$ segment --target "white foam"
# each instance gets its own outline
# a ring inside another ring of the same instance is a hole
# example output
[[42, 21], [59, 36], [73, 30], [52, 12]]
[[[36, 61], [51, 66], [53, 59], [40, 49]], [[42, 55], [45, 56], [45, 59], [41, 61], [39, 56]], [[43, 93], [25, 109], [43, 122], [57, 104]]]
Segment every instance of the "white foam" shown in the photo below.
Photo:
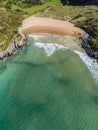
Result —
[[73, 51], [77, 54], [78, 54], [83, 61], [87, 66], [87, 67], [90, 71], [94, 78], [97, 83], [98, 83], [98, 65], [97, 61], [91, 58], [87, 55], [84, 53], [76, 51]]
[[[80, 52], [78, 51], [74, 51], [75, 53], [79, 55], [82, 60], [86, 65], [89, 70], [93, 76], [93, 77], [98, 84], [98, 65], [97, 61], [91, 58], [85, 53]], [[63, 50], [66, 51], [64, 50], [69, 49], [69, 47], [66, 47], [62, 45], [51, 43], [46, 43], [48, 44], [36, 42], [35, 45], [36, 46], [40, 48], [43, 48], [45, 52], [47, 55], [48, 56], [50, 56], [55, 52], [59, 50]]]
[[[98, 65], [97, 61], [89, 57], [86, 53], [80, 52], [80, 50], [76, 48], [78, 47], [76, 46], [80, 47], [76, 44], [74, 48], [73, 46], [74, 42], [73, 44], [69, 44], [70, 41], [68, 41], [68, 44], [65, 44], [61, 45], [63, 44], [51, 43], [42, 43], [38, 41], [35, 40], [37, 40], [41, 38], [43, 38], [46, 36], [42, 35], [30, 35], [30, 37], [33, 37], [35, 41], [35, 42], [34, 45], [40, 48], [43, 48], [45, 52], [47, 55], [48, 56], [50, 56], [54, 53], [59, 50], [64, 50], [65, 52], [66, 49], [70, 49], [71, 50], [77, 54], [79, 55], [82, 60], [86, 65], [89, 70], [93, 76], [96, 82], [98, 83]], [[76, 51], [77, 50], [79, 51]]]
[[34, 38], [35, 41], [39, 39], [40, 38], [44, 38], [46, 36], [42, 35], [30, 34], [27, 36], [30, 38]]
[[47, 43], [42, 43], [36, 42], [34, 45], [40, 48], [43, 48], [45, 52], [47, 55], [47, 56], [51, 56], [55, 51], [67, 49], [69, 48], [65, 47], [62, 45], [50, 43], [45, 44]]

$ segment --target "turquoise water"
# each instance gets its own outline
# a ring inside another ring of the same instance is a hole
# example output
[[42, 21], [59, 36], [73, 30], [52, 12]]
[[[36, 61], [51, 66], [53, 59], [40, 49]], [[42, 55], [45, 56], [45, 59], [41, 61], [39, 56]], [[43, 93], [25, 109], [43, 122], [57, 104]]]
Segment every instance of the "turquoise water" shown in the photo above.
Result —
[[87, 67], [77, 54], [72, 51], [68, 49], [61, 49], [49, 55], [49, 48], [47, 54], [44, 49], [40, 45], [40, 47], [34, 45], [33, 42], [35, 41], [31, 41], [27, 48], [16, 54], [11, 58], [5, 61], [0, 63], [0, 130], [98, 130], [98, 87], [91, 73]]

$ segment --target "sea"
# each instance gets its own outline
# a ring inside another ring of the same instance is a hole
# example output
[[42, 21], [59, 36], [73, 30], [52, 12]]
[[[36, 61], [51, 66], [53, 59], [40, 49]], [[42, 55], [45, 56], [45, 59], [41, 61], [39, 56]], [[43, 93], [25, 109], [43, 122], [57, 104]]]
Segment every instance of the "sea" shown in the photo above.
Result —
[[84, 50], [80, 48], [81, 41], [75, 38], [70, 36], [50, 35], [39, 35], [35, 34], [33, 35], [29, 35], [29, 39], [27, 47], [21, 51], [17, 51], [15, 55], [8, 59], [3, 62], [0, 62], [0, 130], [98, 130], [98, 62], [95, 60], [88, 57]]

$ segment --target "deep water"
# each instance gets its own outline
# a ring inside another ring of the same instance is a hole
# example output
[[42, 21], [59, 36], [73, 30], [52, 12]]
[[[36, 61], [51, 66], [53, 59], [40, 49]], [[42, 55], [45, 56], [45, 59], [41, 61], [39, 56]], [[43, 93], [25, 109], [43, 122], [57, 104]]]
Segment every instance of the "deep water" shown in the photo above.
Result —
[[[85, 64], [75, 52], [70, 49], [65, 49], [70, 46], [63, 48], [62, 46], [64, 42], [60, 46], [60, 50], [57, 44], [52, 52], [51, 48], [53, 43], [49, 44], [48, 51], [44, 51], [47, 47], [42, 48], [43, 44], [39, 45], [39, 40], [35, 45], [35, 40], [30, 40], [30, 43], [27, 48], [16, 54], [11, 58], [5, 61], [0, 63], [0, 130], [98, 130], [98, 88], [97, 84], [92, 75], [90, 71]], [[40, 40], [42, 42], [46, 43], [45, 41], [49, 40], [44, 39], [44, 41]], [[71, 42], [70, 40], [66, 42]]]

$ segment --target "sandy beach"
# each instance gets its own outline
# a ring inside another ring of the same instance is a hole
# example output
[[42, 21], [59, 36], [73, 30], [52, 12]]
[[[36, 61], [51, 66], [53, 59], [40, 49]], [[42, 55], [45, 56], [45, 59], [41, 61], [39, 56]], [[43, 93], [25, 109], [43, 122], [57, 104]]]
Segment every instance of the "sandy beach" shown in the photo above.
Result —
[[44, 18], [31, 16], [31, 17], [28, 18], [23, 21], [22, 28], [22, 32], [25, 34], [41, 33], [45, 33], [58, 34], [69, 35], [79, 37], [83, 37], [85, 34], [85, 32], [81, 29], [77, 27], [73, 26], [75, 25], [67, 21], [65, 21], [49, 18]]

